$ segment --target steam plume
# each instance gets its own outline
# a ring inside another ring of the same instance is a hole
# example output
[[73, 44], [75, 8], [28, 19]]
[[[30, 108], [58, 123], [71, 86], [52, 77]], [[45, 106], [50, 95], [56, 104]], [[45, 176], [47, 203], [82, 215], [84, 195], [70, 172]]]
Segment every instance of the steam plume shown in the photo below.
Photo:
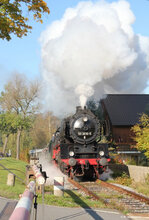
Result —
[[39, 163], [42, 164], [42, 171], [45, 171], [47, 176], [48, 177], [46, 181], [46, 185], [53, 185], [54, 183], [54, 178], [57, 177], [65, 177], [65, 175], [61, 173], [61, 172], [57, 167], [52, 164], [50, 159], [49, 158], [49, 154], [46, 152], [42, 152], [39, 156]]
[[86, 2], [81, 2], [74, 8], [68, 8], [61, 19], [54, 22], [43, 32], [40, 39], [42, 48], [42, 73], [46, 90], [46, 94], [47, 108], [54, 111], [55, 114], [59, 115], [65, 113], [72, 112], [75, 106], [79, 104], [79, 100], [81, 101], [81, 105], [84, 106], [87, 98], [93, 95], [98, 99], [107, 93], [140, 93], [145, 89], [149, 73], [148, 72], [149, 50], [149, 38], [134, 34], [132, 26], [135, 20], [134, 16], [127, 1], [121, 0], [117, 2], [109, 3], [105, 1], [98, 1], [94, 3], [90, 1]]

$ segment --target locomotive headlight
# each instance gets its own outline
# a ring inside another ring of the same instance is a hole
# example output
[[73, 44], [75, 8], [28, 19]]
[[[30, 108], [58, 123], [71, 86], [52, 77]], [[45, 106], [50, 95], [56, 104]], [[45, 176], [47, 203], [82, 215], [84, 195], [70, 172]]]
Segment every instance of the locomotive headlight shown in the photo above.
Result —
[[69, 156], [73, 157], [74, 156], [74, 152], [72, 151], [70, 151], [69, 154]]
[[100, 156], [104, 156], [104, 151], [100, 151], [99, 154]]
[[87, 117], [83, 117], [83, 121], [86, 122], [88, 121], [88, 118]]

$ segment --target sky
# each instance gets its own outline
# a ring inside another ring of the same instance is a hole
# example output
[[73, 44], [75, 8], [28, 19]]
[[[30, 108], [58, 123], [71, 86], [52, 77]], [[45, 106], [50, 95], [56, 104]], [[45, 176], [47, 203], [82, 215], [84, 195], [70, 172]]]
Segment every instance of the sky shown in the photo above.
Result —
[[[31, 23], [33, 27], [32, 32], [27, 34], [29, 35], [20, 39], [13, 35], [12, 36], [12, 40], [8, 41], [0, 39], [0, 90], [2, 90], [4, 85], [14, 72], [19, 72], [17, 73], [25, 74], [29, 79], [42, 78], [41, 71], [41, 46], [40, 39], [41, 35], [52, 23], [53, 22], [62, 18], [67, 8], [72, 8], [76, 6], [81, 1], [77, 0], [47, 0], [48, 7], [50, 8], [50, 15], [43, 15], [43, 24], [37, 23], [31, 20]], [[131, 9], [135, 17], [135, 21], [132, 26], [134, 33], [139, 34], [143, 36], [149, 37], [149, 0], [128, 0]], [[145, 89], [144, 93], [149, 93], [149, 86]], [[106, 0], [106, 2], [118, 2], [115, 0]], [[93, 0], [90, 2], [98, 2]], [[83, 1], [86, 2], [88, 1]]]

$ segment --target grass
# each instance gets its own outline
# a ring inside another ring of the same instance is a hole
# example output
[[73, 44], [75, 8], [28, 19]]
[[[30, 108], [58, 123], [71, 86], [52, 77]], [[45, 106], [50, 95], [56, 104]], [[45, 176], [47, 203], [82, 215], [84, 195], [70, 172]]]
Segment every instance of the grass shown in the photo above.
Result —
[[[19, 198], [19, 194], [21, 194], [23, 193], [25, 188], [25, 184], [20, 180], [17, 178], [15, 178], [15, 186], [7, 186], [7, 178], [9, 171], [5, 170], [2, 166], [0, 166], [0, 196], [8, 198], [17, 199]], [[26, 163], [22, 161], [11, 158], [5, 158], [1, 160], [0, 161], [0, 165], [3, 165], [4, 166], [24, 181], [25, 181], [25, 175]]]
[[113, 180], [109, 180], [108, 182], [111, 182], [115, 183], [127, 186], [131, 186], [133, 181], [132, 180], [126, 173], [121, 173], [121, 176], [113, 176]]
[[149, 184], [145, 182], [146, 183], [135, 183], [133, 182], [131, 186], [133, 188], [139, 193], [141, 193], [149, 197]]
[[[89, 196], [84, 196], [81, 194], [75, 191], [66, 190], [63, 197], [57, 197], [52, 194], [45, 194], [44, 196], [44, 203], [50, 205], [60, 206], [67, 207], [80, 207], [87, 208], [91, 207], [98, 208], [105, 208], [105, 206], [102, 202], [94, 200]], [[43, 202], [42, 200], [42, 196], [40, 193], [38, 196], [38, 202], [41, 203]]]
[[[65, 196], [61, 197], [54, 196], [53, 186], [51, 185], [52, 186], [47, 186], [45, 187], [44, 202], [45, 204], [58, 206], [69, 207], [87, 207], [85, 208], [93, 207], [98, 208], [105, 208], [105, 206], [102, 202], [94, 200], [89, 196], [85, 195], [83, 195], [77, 191], [75, 190], [66, 190], [64, 191], [64, 195]], [[43, 203], [43, 199], [41, 194], [38, 194], [38, 201], [39, 203]]]

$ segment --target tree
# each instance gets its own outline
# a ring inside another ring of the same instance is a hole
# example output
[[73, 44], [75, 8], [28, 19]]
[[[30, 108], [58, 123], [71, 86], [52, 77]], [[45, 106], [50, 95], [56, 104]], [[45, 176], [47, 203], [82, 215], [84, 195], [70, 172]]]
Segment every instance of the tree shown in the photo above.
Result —
[[1, 108], [9, 112], [16, 112], [17, 114], [21, 114], [25, 117], [35, 112], [37, 112], [36, 111], [38, 107], [37, 99], [39, 94], [40, 86], [38, 81], [28, 82], [24, 75], [16, 74], [12, 76], [12, 77], [5, 86], [4, 90], [1, 94], [0, 100]]
[[19, 159], [20, 155], [20, 141], [21, 133], [23, 130], [27, 130], [26, 131], [30, 129], [32, 126], [32, 122], [33, 122], [31, 117], [28, 116], [24, 117], [22, 117], [24, 116], [20, 114], [18, 115], [17, 116], [15, 122], [15, 126], [17, 130], [17, 140], [16, 144], [17, 142], [16, 147], [16, 158]]
[[144, 113], [140, 116], [139, 123], [135, 125], [132, 129], [132, 131], [133, 131], [135, 135], [134, 139], [136, 142], [136, 148], [144, 153], [147, 158], [149, 159], [149, 115], [148, 115]]
[[22, 9], [26, 8], [25, 9], [29, 12], [32, 12], [33, 14], [34, 19], [42, 23], [42, 14], [47, 13], [49, 14], [50, 12], [49, 8], [47, 6], [46, 2], [42, 0], [14, 0], [12, 3], [11, 0], [1, 0], [0, 3], [0, 38], [8, 40], [12, 39], [10, 35], [13, 33], [19, 37], [26, 36], [28, 32], [32, 29], [32, 26], [28, 25], [28, 18], [23, 15], [23, 13]]
[[16, 153], [17, 151], [17, 157], [15, 158], [19, 159], [20, 147], [20, 138], [22, 130], [27, 129], [32, 126], [31, 125], [30, 119], [31, 120], [33, 114], [37, 111], [38, 107], [38, 101], [37, 103], [40, 86], [39, 88], [39, 83], [36, 81], [30, 83], [21, 75], [17, 74], [15, 75], [14, 75], [12, 80], [8, 81], [9, 82], [5, 85], [5, 89], [1, 94], [0, 102], [1, 104], [1, 108], [6, 111], [10, 113], [14, 113], [17, 115], [16, 118], [16, 122], [15, 126], [17, 127], [17, 148]]
[[13, 113], [7, 113], [9, 112], [0, 114], [0, 131], [4, 136], [5, 134], [5, 141], [3, 145], [3, 154], [5, 154], [6, 149], [9, 135], [12, 134], [13, 134], [17, 132], [16, 124], [15, 126], [16, 120], [16, 115]]
[[34, 147], [37, 148], [42, 148], [46, 146], [49, 142], [57, 128], [59, 123], [59, 119], [56, 117], [51, 114], [53, 113], [48, 112], [45, 114], [37, 114], [32, 128], [31, 131], [31, 136], [33, 143]]

